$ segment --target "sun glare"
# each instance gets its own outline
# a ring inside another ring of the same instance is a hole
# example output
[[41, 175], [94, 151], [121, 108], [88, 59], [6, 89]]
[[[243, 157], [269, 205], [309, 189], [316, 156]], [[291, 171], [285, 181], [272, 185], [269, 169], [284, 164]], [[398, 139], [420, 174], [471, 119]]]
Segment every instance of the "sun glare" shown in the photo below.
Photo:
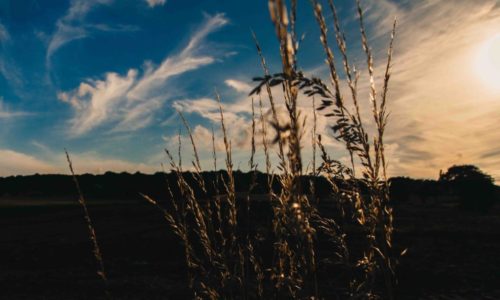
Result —
[[495, 92], [500, 93], [500, 34], [499, 34], [488, 40], [482, 45], [477, 54], [477, 60], [475, 64], [477, 74], [485, 86], [491, 89]]

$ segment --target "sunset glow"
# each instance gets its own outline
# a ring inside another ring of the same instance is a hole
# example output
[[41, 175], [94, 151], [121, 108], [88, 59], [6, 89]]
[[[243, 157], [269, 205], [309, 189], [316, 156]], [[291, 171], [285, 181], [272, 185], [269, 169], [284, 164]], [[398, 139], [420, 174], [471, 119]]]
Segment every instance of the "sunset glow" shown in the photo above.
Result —
[[476, 60], [476, 72], [485, 86], [486, 88], [490, 89], [495, 92], [500, 93], [500, 33], [492, 38], [489, 39], [483, 44], [478, 52]]

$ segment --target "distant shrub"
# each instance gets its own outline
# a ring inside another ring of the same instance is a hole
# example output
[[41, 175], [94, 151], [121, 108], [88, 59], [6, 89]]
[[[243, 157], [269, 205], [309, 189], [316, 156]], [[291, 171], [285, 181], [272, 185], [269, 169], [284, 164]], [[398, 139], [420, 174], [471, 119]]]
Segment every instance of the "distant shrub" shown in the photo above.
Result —
[[450, 167], [445, 173], [441, 173], [439, 180], [443, 182], [448, 183], [453, 190], [457, 195], [459, 200], [460, 206], [464, 209], [473, 211], [484, 212], [488, 211], [495, 203], [495, 187], [493, 178], [489, 175], [483, 172], [477, 167], [473, 165], [459, 165]]

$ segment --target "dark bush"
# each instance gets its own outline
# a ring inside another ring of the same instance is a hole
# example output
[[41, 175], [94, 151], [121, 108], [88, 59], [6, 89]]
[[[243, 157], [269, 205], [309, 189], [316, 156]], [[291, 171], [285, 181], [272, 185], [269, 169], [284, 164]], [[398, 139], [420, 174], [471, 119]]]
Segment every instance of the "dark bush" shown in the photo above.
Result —
[[481, 171], [477, 166], [470, 165], [451, 166], [446, 173], [440, 173], [440, 181], [448, 184], [458, 197], [460, 205], [463, 209], [480, 212], [487, 212], [495, 203], [495, 193], [496, 187], [493, 178], [489, 175]]

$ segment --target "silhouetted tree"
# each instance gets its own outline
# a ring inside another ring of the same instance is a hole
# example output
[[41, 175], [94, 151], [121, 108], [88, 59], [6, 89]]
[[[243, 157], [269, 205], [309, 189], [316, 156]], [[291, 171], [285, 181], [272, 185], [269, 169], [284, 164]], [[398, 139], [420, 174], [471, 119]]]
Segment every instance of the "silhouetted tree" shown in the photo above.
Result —
[[493, 178], [489, 175], [483, 172], [477, 167], [473, 165], [456, 165], [449, 168], [447, 172], [440, 174], [439, 181], [449, 184], [452, 189], [456, 192], [460, 202], [461, 207], [469, 210], [485, 212], [495, 203], [495, 187]]
[[451, 182], [455, 181], [472, 180], [479, 180], [492, 183], [493, 184], [494, 180], [491, 176], [481, 171], [477, 166], [471, 165], [454, 165], [448, 169], [446, 173], [441, 173], [439, 180], [442, 181], [446, 181]]

